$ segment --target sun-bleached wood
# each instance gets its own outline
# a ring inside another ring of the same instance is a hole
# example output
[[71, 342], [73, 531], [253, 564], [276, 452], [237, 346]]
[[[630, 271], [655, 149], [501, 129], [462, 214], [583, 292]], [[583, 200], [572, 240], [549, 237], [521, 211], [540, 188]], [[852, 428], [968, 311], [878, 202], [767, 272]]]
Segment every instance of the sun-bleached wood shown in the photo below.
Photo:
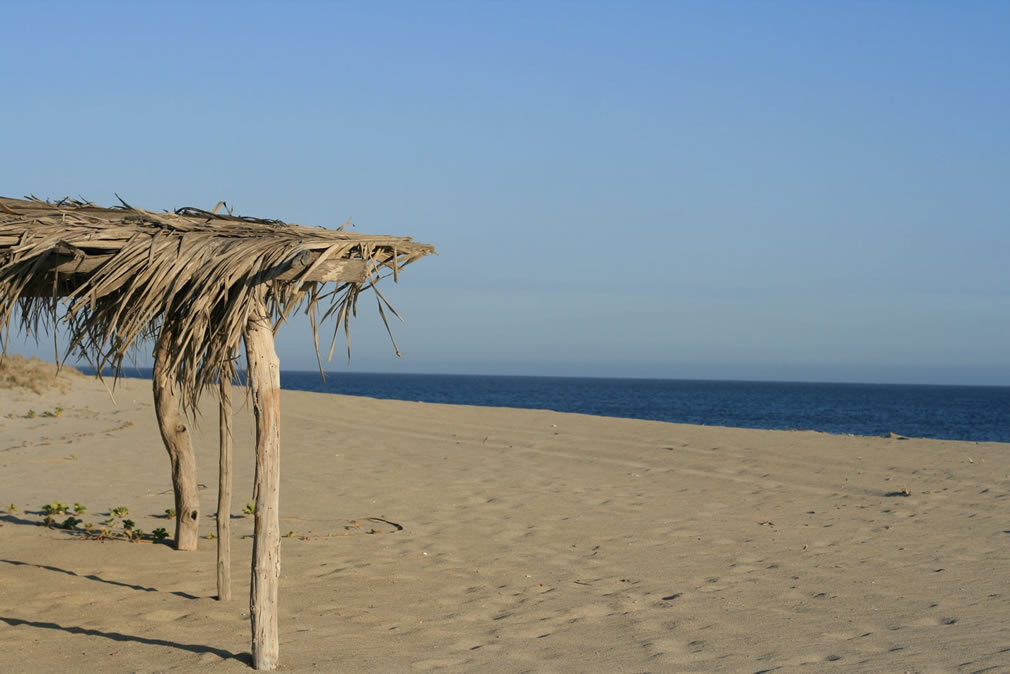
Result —
[[279, 485], [280, 455], [280, 363], [276, 353], [270, 319], [261, 295], [254, 298], [245, 334], [248, 373], [256, 424], [255, 515], [250, 601], [253, 665], [257, 670], [271, 670], [277, 668], [279, 653], [278, 620], [278, 585], [280, 570]]
[[177, 550], [192, 551], [197, 549], [200, 507], [196, 473], [195, 456], [187, 423], [181, 412], [180, 400], [176, 393], [174, 383], [167, 370], [169, 361], [166, 340], [159, 339], [155, 345], [154, 365], [152, 378], [156, 416], [163, 441], [170, 458], [176, 514], [175, 546]]
[[[304, 281], [327, 282], [331, 281], [344, 282], [363, 282], [366, 277], [366, 263], [360, 260], [338, 259], [329, 259], [321, 263]], [[115, 255], [88, 255], [83, 257], [63, 256], [53, 255], [51, 260], [53, 264], [46, 269], [46, 273], [57, 272], [64, 274], [88, 274], [98, 269], [111, 260]], [[303, 269], [311, 264], [318, 254], [307, 254], [307, 260], [295, 259], [288, 263], [262, 272], [264, 280], [292, 281], [298, 279]]]
[[222, 377], [219, 381], [219, 478], [217, 512], [217, 600], [227, 601], [231, 599], [230, 548], [230, 519], [232, 480], [232, 417], [231, 382]]

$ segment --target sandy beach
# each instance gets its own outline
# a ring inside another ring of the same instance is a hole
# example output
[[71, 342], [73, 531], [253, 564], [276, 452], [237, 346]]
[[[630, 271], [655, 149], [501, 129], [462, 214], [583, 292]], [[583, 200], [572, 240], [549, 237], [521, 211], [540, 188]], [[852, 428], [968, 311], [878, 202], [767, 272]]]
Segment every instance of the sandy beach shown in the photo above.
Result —
[[[1010, 672], [1010, 515], [1010, 445], [715, 428], [523, 410], [425, 404], [284, 391], [283, 404], [282, 520], [281, 635], [282, 671], [707, 672], [811, 671], [942, 672]], [[125, 506], [143, 531], [174, 526], [160, 515], [173, 504], [168, 458], [158, 436], [149, 381], [121, 380], [111, 398], [102, 383], [79, 376], [67, 392], [0, 389], [0, 672], [249, 671], [248, 591], [252, 520], [240, 512], [251, 497], [253, 436], [251, 412], [236, 402], [233, 601], [215, 601], [215, 541], [201, 537], [199, 551], [184, 554], [164, 544], [90, 540], [82, 534], [39, 526], [41, 505], [56, 501], [88, 505], [84, 520], [101, 521], [112, 506]], [[207, 394], [194, 438], [199, 459], [204, 537], [214, 531], [218, 433], [215, 398]]]

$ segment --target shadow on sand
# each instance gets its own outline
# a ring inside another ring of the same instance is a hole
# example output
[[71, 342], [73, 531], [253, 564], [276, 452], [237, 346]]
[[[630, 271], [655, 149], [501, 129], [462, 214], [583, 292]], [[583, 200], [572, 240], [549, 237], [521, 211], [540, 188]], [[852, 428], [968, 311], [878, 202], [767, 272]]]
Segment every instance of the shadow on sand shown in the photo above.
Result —
[[108, 632], [76, 626], [67, 626], [49, 622], [32, 621], [9, 617], [0, 616], [0, 621], [12, 627], [22, 626], [61, 631], [72, 634], [101, 637], [120, 642], [132, 642], [151, 645], [168, 647], [200, 654], [207, 653], [213, 654], [223, 659], [234, 659], [251, 666], [252, 662], [251, 654], [247, 653], [236, 654], [226, 650], [203, 645], [181, 643], [165, 640], [113, 632]]
[[[9, 564], [15, 566], [22, 566], [36, 568], [107, 584], [147, 592], [162, 592], [156, 588], [133, 584], [126, 583], [119, 581], [105, 579], [94, 574], [86, 575], [82, 575], [73, 571], [53, 566], [36, 564], [17, 560], [4, 559], [0, 559], [0, 563]], [[168, 593], [187, 599], [200, 599], [197, 596], [179, 591]]]
[[7, 523], [20, 525], [41, 526], [41, 522], [34, 520], [30, 520], [22, 518], [10, 513], [0, 515], [0, 520]]

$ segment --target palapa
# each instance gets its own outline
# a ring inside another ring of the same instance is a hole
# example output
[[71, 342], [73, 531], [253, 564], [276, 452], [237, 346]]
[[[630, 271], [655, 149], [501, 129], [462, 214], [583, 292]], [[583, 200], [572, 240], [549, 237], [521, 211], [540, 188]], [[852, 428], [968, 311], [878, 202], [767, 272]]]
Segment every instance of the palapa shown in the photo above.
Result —
[[[251, 598], [254, 667], [271, 670], [277, 666], [277, 577], [279, 573], [279, 365], [272, 339], [281, 323], [301, 306], [309, 316], [318, 357], [318, 325], [329, 317], [336, 320], [329, 356], [342, 329], [348, 341], [348, 324], [363, 290], [373, 289], [383, 322], [390, 307], [375, 284], [435, 249], [405, 237], [383, 236], [295, 225], [219, 212], [188, 208], [158, 214], [125, 204], [106, 209], [85, 201], [66, 199], [58, 202], [0, 197], [0, 338], [6, 351], [12, 321], [31, 336], [64, 326], [70, 338], [61, 359], [77, 354], [101, 370], [110, 365], [117, 373], [133, 348], [154, 341], [155, 363], [154, 386], [159, 425], [172, 461], [177, 510], [176, 546], [182, 549], [194, 549], [198, 507], [192, 449], [179, 408], [195, 411], [201, 393], [216, 382], [221, 393], [221, 471], [218, 526], [227, 532], [230, 403], [226, 384], [236, 379], [236, 356], [243, 340], [256, 419], [256, 515]], [[219, 598], [228, 598], [226, 535], [218, 556]]]
[[[183, 208], [171, 213], [154, 213], [126, 205], [105, 209], [83, 201], [18, 200], [0, 197], [0, 330], [5, 348], [12, 318], [17, 315], [24, 330], [35, 335], [59, 318], [65, 321], [71, 339], [64, 355], [78, 354], [100, 369], [110, 365], [117, 370], [137, 341], [161, 334], [169, 335], [170, 371], [177, 379], [185, 405], [194, 409], [201, 393], [220, 376], [234, 380], [234, 357], [250, 314], [254, 289], [261, 288], [275, 331], [282, 320], [304, 303], [312, 324], [314, 340], [319, 321], [335, 316], [337, 329], [346, 330], [361, 291], [374, 289], [382, 318], [388, 305], [374, 285], [385, 272], [396, 276], [405, 265], [434, 252], [434, 247], [403, 237], [363, 234]], [[322, 285], [329, 280], [339, 283], [335, 288]]]

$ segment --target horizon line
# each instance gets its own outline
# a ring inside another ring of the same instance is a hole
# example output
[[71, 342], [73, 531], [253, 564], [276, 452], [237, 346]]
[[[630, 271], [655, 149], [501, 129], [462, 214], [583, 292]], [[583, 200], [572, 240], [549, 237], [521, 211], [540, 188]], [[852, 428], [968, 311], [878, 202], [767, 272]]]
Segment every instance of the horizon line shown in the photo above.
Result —
[[[894, 381], [852, 381], [777, 379], [742, 379], [719, 377], [706, 378], [690, 377], [664, 377], [593, 375], [496, 374], [480, 373], [412, 372], [391, 372], [356, 370], [343, 371], [327, 370], [324, 373], [325, 378], [347, 375], [369, 375], [409, 377], [470, 377], [548, 379], [569, 379], [635, 381], [692, 382], [708, 382], [754, 384], [777, 384], [879, 386], [1001, 388], [1010, 388], [1010, 384], [970, 384]], [[118, 375], [130, 378], [149, 379], [152, 366], [130, 366], [122, 369]], [[310, 374], [319, 375], [319, 369], [282, 369], [280, 374]], [[89, 370], [88, 374], [97, 372], [93, 365], [86, 364], [75, 364], [76, 369]], [[142, 375], [138, 377], [129, 375], [127, 370], [148, 371], [148, 375]], [[109, 374], [116, 374], [109, 369]]]

